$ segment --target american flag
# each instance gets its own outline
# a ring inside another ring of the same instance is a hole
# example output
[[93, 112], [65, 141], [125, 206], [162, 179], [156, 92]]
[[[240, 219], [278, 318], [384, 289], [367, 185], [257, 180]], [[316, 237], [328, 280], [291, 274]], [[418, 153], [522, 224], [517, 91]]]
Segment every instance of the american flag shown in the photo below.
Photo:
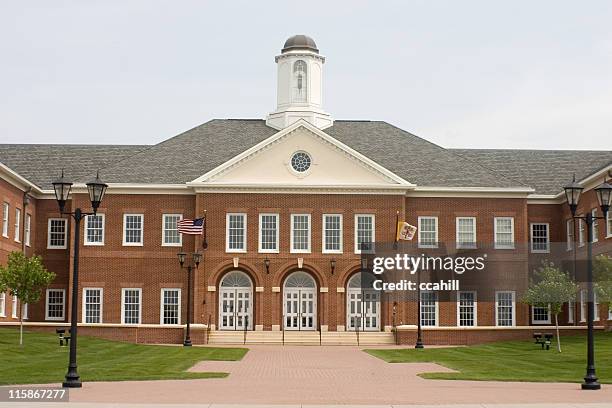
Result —
[[179, 233], [191, 235], [203, 235], [204, 231], [204, 218], [198, 218], [196, 219], [185, 219], [178, 221], [178, 229]]

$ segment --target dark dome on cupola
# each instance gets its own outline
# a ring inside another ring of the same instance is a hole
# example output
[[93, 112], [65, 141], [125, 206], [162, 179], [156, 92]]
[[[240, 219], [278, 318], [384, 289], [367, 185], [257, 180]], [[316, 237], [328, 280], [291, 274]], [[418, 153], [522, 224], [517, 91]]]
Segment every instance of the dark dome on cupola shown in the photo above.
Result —
[[314, 40], [310, 37], [305, 35], [295, 35], [287, 39], [281, 52], [284, 53], [288, 51], [297, 50], [310, 50], [316, 53], [320, 52], [319, 51]]

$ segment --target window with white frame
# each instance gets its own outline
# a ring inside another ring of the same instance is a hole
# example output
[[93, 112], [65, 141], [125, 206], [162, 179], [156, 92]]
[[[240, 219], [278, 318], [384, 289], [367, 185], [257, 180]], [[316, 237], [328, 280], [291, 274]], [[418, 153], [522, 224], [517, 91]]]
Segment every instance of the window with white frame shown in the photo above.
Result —
[[9, 204], [5, 202], [3, 203], [2, 222], [2, 236], [8, 238], [9, 220]]
[[567, 251], [571, 251], [573, 249], [574, 245], [574, 220], [569, 218], [566, 222], [566, 247]]
[[247, 215], [243, 213], [228, 213], [226, 216], [226, 252], [246, 252], [246, 237]]
[[476, 217], [456, 217], [456, 242], [457, 248], [476, 248]]
[[21, 224], [21, 209], [17, 208], [15, 210], [15, 222], [14, 241], [16, 242], [20, 242], [20, 238], [21, 230], [20, 232], [21, 227], [20, 222]]
[[[582, 219], [578, 219], [578, 246], [581, 247], [585, 245], [585, 223]], [[583, 215], [578, 216], [583, 218]]]
[[11, 317], [15, 319], [18, 317], [18, 299], [16, 296], [12, 296], [12, 306]]
[[122, 319], [122, 324], [140, 324], [141, 320], [141, 288], [122, 288], [122, 303], [121, 307]]
[[587, 290], [583, 289], [580, 292], [580, 319], [581, 323], [586, 321], [587, 311]]
[[599, 307], [599, 303], [597, 298], [597, 294], [594, 290], [593, 294], [594, 306], [594, 321], [599, 321], [600, 319]]
[[30, 214], [26, 214], [25, 218], [24, 233], [24, 240], [27, 247], [31, 246], [31, 216]]
[[550, 306], [543, 307], [541, 306], [532, 306], [532, 324], [550, 324], [551, 322], [550, 310]]
[[495, 293], [496, 299], [496, 326], [515, 326], [515, 291], [500, 291]]
[[438, 245], [438, 218], [430, 216], [418, 216], [418, 246], [425, 248], [436, 248]]
[[259, 252], [266, 253], [279, 253], [279, 215], [271, 213], [261, 213], [259, 216]]
[[291, 217], [291, 253], [311, 253], [311, 231], [310, 214], [292, 214]]
[[182, 234], [178, 230], [178, 222], [183, 219], [183, 214], [163, 214], [162, 219], [162, 246], [182, 246]]
[[607, 233], [606, 237], [608, 238], [612, 238], [612, 209], [611, 209], [607, 212], [606, 216], [607, 222]]
[[608, 320], [612, 320], [612, 305], [609, 304], [608, 307]]
[[374, 251], [375, 235], [375, 216], [372, 214], [355, 214], [355, 253], [361, 253], [361, 251]]
[[457, 319], [458, 325], [463, 327], [476, 326], [477, 324], [476, 295], [476, 291], [458, 291], [457, 308]]
[[67, 244], [67, 220], [62, 218], [50, 218], [48, 221], [48, 236], [47, 249], [65, 249]]
[[46, 295], [45, 320], [64, 320], [65, 310], [65, 289], [46, 289]]
[[123, 219], [123, 246], [143, 246], [143, 224], [144, 214], [124, 214]]
[[531, 251], [534, 253], [547, 253], [550, 251], [549, 228], [549, 223], [531, 223], [530, 228]]
[[94, 324], [103, 322], [103, 288], [83, 288], [83, 314], [82, 321], [86, 323]]
[[599, 231], [599, 226], [597, 216], [597, 209], [593, 209], [591, 212], [592, 218], [592, 230], [591, 228], [592, 236], [592, 242], [596, 242], [598, 241]]
[[576, 302], [570, 301], [568, 303], [568, 323], [574, 323], [575, 319], [575, 303]]
[[494, 217], [494, 225], [495, 247], [497, 249], [514, 249], [514, 217]]
[[22, 313], [22, 319], [24, 320], [28, 319], [28, 304], [26, 303], [23, 304]]
[[0, 294], [0, 317], [6, 317], [6, 293], [2, 292]]
[[161, 291], [161, 303], [160, 320], [160, 324], [180, 324], [180, 316], [181, 294], [181, 290], [177, 288], [163, 288]]
[[89, 215], [86, 217], [84, 237], [84, 245], [91, 246], [100, 246], [104, 245], [105, 218], [105, 214], [99, 213], [95, 215]]
[[322, 253], [342, 253], [343, 249], [342, 228], [343, 230], [343, 218], [341, 214], [324, 214], [322, 222], [323, 224], [323, 232]]
[[420, 298], [420, 310], [421, 326], [437, 326], [438, 322], [438, 306], [437, 293], [432, 291], [422, 291]]

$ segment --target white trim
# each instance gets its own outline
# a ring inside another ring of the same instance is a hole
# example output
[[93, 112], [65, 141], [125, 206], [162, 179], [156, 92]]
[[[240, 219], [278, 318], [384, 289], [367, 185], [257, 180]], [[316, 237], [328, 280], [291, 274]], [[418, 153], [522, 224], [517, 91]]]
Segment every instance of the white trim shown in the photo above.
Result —
[[583, 220], [584, 214], [580, 214], [577, 218], [578, 222], [578, 247], [582, 247], [585, 246], [586, 238], [585, 240], [586, 224]]
[[[532, 324], [551, 324], [551, 308], [550, 303], [547, 308], [548, 310], [547, 316], [548, 316], [547, 320], [535, 320], [535, 314], [534, 310], [536, 306], [531, 305], [531, 318]], [[539, 307], [537, 308], [541, 308], [543, 307]]]
[[599, 230], [600, 224], [599, 226], [599, 221], [597, 218], [597, 208], [595, 208], [591, 210], [591, 214], [593, 218], [592, 220], [591, 229], [592, 243], [598, 242], [599, 240], [598, 235], [599, 237]]
[[[456, 216], [456, 249], [473, 249], [477, 247], [477, 221], [476, 217], [470, 216]], [[471, 243], [467, 243], [460, 246], [459, 233], [459, 220], [473, 220], [473, 227], [474, 241]]]
[[[226, 214], [226, 224], [225, 228], [226, 234], [226, 238], [225, 253], [247, 253], [247, 239], [248, 235], [247, 222], [247, 213], [240, 213], [230, 212]], [[229, 230], [230, 232], [229, 224], [230, 216], [243, 216], [243, 233], [244, 237], [243, 244], [243, 249], [230, 249], [229, 246], [230, 241], [229, 238]]]
[[24, 240], [25, 244], [27, 247], [31, 247], [31, 214], [26, 212], [25, 216], [24, 229]]
[[[259, 213], [258, 220], [259, 218], [258, 233], [258, 253], [279, 253], [279, 246], [280, 224], [280, 217], [278, 213]], [[276, 222], [275, 233], [275, 249], [262, 249], [262, 218], [265, 216], [271, 216], [275, 217]]]
[[[437, 216], [418, 216], [418, 230], [417, 234], [418, 248], [438, 248], [439, 236], [439, 225]], [[435, 219], [435, 244], [422, 244], [421, 241], [421, 229], [422, 231], [421, 224], [423, 219]]]
[[[540, 222], [531, 222], [529, 228], [530, 248], [531, 253], [550, 253], [550, 223]], [[542, 250], [534, 250], [534, 240], [533, 227], [536, 225], [546, 225], [546, 249]]]
[[[307, 213], [292, 213], [290, 216], [290, 253], [311, 253], [312, 249], [312, 221], [311, 214]], [[297, 216], [306, 216], [308, 220], [308, 248], [304, 250], [299, 248], [298, 250], [294, 249], [294, 218]]]
[[[477, 291], [473, 290], [462, 290], [457, 292], [456, 307], [456, 327], [473, 327], [478, 326], [477, 319], [477, 314], [478, 316], [477, 309], [478, 311], [477, 302]], [[464, 326], [460, 325], [460, 293], [473, 293], [474, 297], [473, 306], [474, 319], [473, 317], [474, 324], [470, 326]]]
[[581, 289], [580, 292], [580, 322], [586, 322], [586, 320], [588, 313], [588, 291], [585, 289]]
[[[183, 220], [183, 214], [175, 213], [163, 213], [162, 216], [162, 229], [161, 246], [164, 247], [181, 247], [182, 245], [182, 235], [178, 230], [178, 221]], [[167, 243], [165, 242], [166, 236], [165, 237], [166, 230], [165, 225], [166, 217], [170, 217], [172, 216], [176, 217], [177, 216], [180, 218], [177, 222], [177, 231], [179, 238], [179, 242], [177, 243]]]
[[369, 252], [374, 252], [375, 248], [376, 238], [375, 234], [376, 230], [376, 219], [375, 214], [367, 213], [356, 213], [354, 216], [354, 254], [361, 254], [361, 250], [358, 243], [358, 217], [371, 217], [372, 223], [372, 248]]
[[[494, 249], [506, 250], [511, 249], [509, 250], [515, 249], [515, 228], [514, 221], [515, 221], [513, 216], [498, 216], [494, 218]], [[502, 220], [505, 219], [511, 219], [511, 236], [512, 244], [498, 244], [497, 239], [497, 232], [498, 226], [497, 224], [498, 220]]]
[[83, 245], [86, 246], [104, 246], [105, 244], [105, 214], [99, 212], [95, 215], [101, 217], [102, 223], [102, 241], [100, 242], [89, 242], [88, 239], [89, 220], [91, 216], [92, 215], [88, 215], [85, 219], [84, 226], [84, 230]]
[[[108, 183], [108, 187], [105, 194], [123, 194], [140, 195], [157, 194], [180, 195], [195, 195], [193, 188], [184, 184], [163, 184], [131, 183]], [[75, 183], [72, 188], [72, 193], [87, 193], [87, 188], [85, 184], [81, 183]], [[50, 194], [54, 197], [48, 197], [55, 199], [53, 190], [43, 190], [43, 193]]]
[[6, 317], [6, 292], [0, 292], [0, 317]]
[[[181, 288], [161, 288], [160, 293], [160, 325], [164, 326], [171, 325], [181, 324], [181, 312], [182, 306], [181, 297], [182, 293]], [[178, 323], [174, 324], [168, 323], [164, 323], [164, 291], [178, 291]]]
[[606, 239], [611, 238], [612, 238], [612, 208], [607, 212], [606, 217]]
[[18, 299], [16, 296], [12, 295], [12, 299], [11, 306], [12, 307], [11, 316], [12, 319], [17, 319], [18, 317]]
[[[142, 324], [142, 288], [121, 288], [121, 324], [129, 325]], [[125, 323], [125, 293], [127, 290], [134, 291], [138, 291], [139, 293], [138, 300], [139, 298], [139, 306], [138, 323]]]
[[572, 251], [574, 248], [576, 242], [575, 231], [575, 227], [574, 220], [575, 219], [571, 218], [566, 220], [566, 251]]
[[[343, 236], [344, 232], [343, 217], [343, 213], [323, 213], [322, 216], [322, 229], [321, 227], [322, 235], [322, 254], [343, 254]], [[339, 240], [339, 250], [326, 250], [326, 217], [339, 217], [339, 227], [340, 231]]]
[[[419, 314], [418, 318], [420, 319], [422, 327], [440, 327], [439, 314], [439, 296], [437, 291], [429, 290], [424, 291], [420, 291], [419, 298]], [[433, 293], [435, 297], [435, 325], [424, 325], [422, 318], [422, 312], [423, 308], [422, 301], [423, 301], [422, 296], [426, 293]]]
[[[81, 318], [81, 322], [85, 324], [92, 325], [99, 325], [103, 324], [103, 317], [104, 295], [104, 288], [100, 287], [82, 287], [82, 297]], [[86, 290], [100, 290], [100, 323], [90, 323], [86, 322]]]
[[6, 238], [9, 238], [9, 232], [8, 234], [9, 228], [10, 216], [9, 211], [10, 213], [10, 204], [7, 202], [3, 202], [2, 226], [2, 236]]
[[[65, 319], [66, 299], [66, 293], [65, 289], [49, 288], [46, 289], [45, 306], [45, 320], [53, 320], [62, 321]], [[49, 317], [49, 292], [62, 292], [62, 317]]]
[[[47, 239], [47, 249], [66, 249], [67, 247], [67, 234], [68, 226], [67, 219], [63, 218], [48, 218]], [[52, 221], [62, 221], [64, 224], [64, 244], [60, 246], [55, 246], [51, 245], [51, 225]]]
[[[122, 244], [124, 246], [144, 246], [144, 214], [140, 213], [124, 213], [123, 216]], [[140, 242], [126, 242], [126, 224], [128, 216], [139, 216], [141, 221], [140, 230]]]
[[14, 228], [15, 226], [14, 235], [14, 241], [20, 243], [21, 243], [21, 217], [22, 211], [21, 209], [16, 207], [15, 210], [15, 219]]
[[326, 194], [345, 195], [349, 194], [376, 195], [391, 195], [404, 197], [406, 188], [404, 186], [390, 185], [328, 185], [308, 185], [286, 184], [264, 184], [260, 183], [246, 184], [207, 183], [193, 189], [198, 193], [205, 193], [209, 194], [216, 193], [243, 193], [262, 194], [266, 193], [273, 194]]
[[4, 164], [0, 162], [0, 174], [3, 174], [7, 177], [2, 177], [3, 180], [23, 191], [25, 191], [29, 188], [31, 188], [33, 193], [42, 194], [44, 191], [35, 184], [31, 182]]
[[[516, 292], [508, 290], [503, 290], [501, 291], [495, 291], [495, 325], [499, 327], [516, 327]], [[512, 293], [512, 324], [508, 326], [509, 325], [499, 326], [499, 305], [498, 294], [503, 293]]]

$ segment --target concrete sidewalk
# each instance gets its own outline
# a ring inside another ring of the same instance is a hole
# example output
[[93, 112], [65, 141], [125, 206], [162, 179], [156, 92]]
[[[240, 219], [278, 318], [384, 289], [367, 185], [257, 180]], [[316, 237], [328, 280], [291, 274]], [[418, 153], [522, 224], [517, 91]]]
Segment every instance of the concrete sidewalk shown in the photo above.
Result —
[[[237, 405], [219, 404], [157, 404], [153, 406], [156, 408], [608, 408], [612, 407], [612, 403], [586, 403], [582, 404], [471, 404], [449, 405], [298, 405], [255, 405], [241, 404]], [[128, 404], [106, 403], [36, 403], [35, 408], [58, 408], [62, 407], [75, 408], [149, 408], [152, 404]], [[34, 406], [29, 403], [0, 403], [0, 408], [30, 408]]]

